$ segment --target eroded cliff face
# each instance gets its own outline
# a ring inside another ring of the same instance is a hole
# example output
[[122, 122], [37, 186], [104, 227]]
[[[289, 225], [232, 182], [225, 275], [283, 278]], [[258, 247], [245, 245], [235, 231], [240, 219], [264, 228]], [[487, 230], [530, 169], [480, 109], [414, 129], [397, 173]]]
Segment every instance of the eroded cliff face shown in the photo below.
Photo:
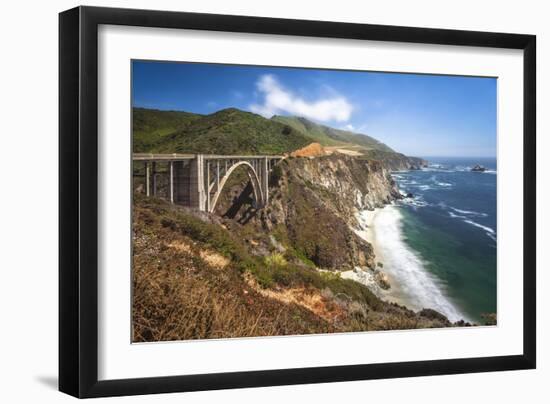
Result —
[[280, 175], [276, 171], [271, 185], [272, 201], [267, 210], [268, 214], [276, 222], [284, 219], [289, 208], [297, 204], [291, 198], [285, 201], [282, 196], [304, 197], [309, 201], [317, 203], [352, 226], [356, 224], [355, 214], [360, 210], [370, 210], [381, 207], [400, 197], [399, 191], [387, 168], [379, 162], [358, 159], [354, 157], [342, 155], [332, 155], [318, 158], [298, 158], [285, 160], [279, 165]]
[[134, 196], [133, 223], [134, 252], [133, 257], [133, 341], [147, 341], [343, 332], [459, 326], [467, 325], [464, 321], [453, 324], [442, 315], [430, 309], [415, 312], [403, 306], [385, 301], [376, 293], [379, 287], [384, 288], [384, 278], [373, 278], [377, 285], [357, 282], [337, 272], [361, 267], [377, 277], [373, 247], [355, 233], [356, 223], [355, 213], [359, 210], [379, 207], [401, 196], [386, 166], [380, 162], [339, 155], [311, 158], [289, 158], [282, 161], [273, 169], [270, 180], [270, 204], [262, 209], [255, 209], [252, 202], [252, 189], [245, 172], [236, 173], [215, 214], [211, 214], [172, 204], [160, 198], [146, 197], [136, 189]]
[[[270, 234], [286, 249], [291, 249], [299, 256], [321, 268], [341, 271], [352, 269], [357, 266], [375, 268], [375, 263], [373, 250], [371, 245], [356, 235], [354, 231], [358, 226], [355, 214], [360, 210], [381, 207], [400, 197], [400, 193], [386, 166], [380, 162], [335, 154], [335, 155], [312, 158], [288, 158], [280, 162], [273, 171], [270, 180], [270, 202], [268, 207], [254, 213], [249, 220], [250, 206], [242, 202], [251, 201], [249, 196], [238, 195], [234, 192], [233, 197], [225, 201], [220, 208], [220, 213], [227, 215], [229, 211], [232, 219]], [[244, 194], [250, 193], [251, 189], [245, 190]]]
[[421, 158], [408, 156], [403, 154], [394, 152], [390, 153], [376, 150], [371, 150], [365, 153], [365, 157], [370, 160], [375, 160], [381, 162], [389, 171], [396, 171], [417, 170], [427, 166], [429, 162]]

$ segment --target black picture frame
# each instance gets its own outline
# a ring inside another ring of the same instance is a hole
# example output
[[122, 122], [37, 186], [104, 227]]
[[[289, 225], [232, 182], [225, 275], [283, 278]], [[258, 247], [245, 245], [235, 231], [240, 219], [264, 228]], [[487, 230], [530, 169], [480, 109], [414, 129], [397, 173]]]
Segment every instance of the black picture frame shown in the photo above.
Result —
[[[82, 7], [78, 7], [59, 14], [59, 295], [59, 390], [80, 398], [283, 385], [495, 371], [536, 368], [536, 105], [536, 36], [527, 35], [328, 22], [160, 11]], [[524, 65], [523, 114], [524, 163], [523, 306], [523, 351], [521, 355], [322, 367], [211, 374], [204, 374], [98, 381], [98, 375], [98, 138], [98, 28], [100, 24], [301, 36], [484, 47], [518, 49], [523, 50]]]

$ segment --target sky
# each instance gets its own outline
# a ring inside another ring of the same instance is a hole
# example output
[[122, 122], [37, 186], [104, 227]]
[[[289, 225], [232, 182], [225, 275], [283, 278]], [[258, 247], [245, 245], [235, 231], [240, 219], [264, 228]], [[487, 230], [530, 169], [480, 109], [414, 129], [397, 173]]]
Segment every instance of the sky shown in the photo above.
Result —
[[437, 156], [496, 157], [496, 97], [497, 79], [491, 78], [311, 69], [145, 61], [132, 61], [132, 106], [137, 107], [184, 111], [207, 114], [231, 107], [256, 113], [268, 118], [274, 115], [288, 115], [301, 116], [325, 125], [371, 136], [385, 143], [395, 150], [408, 155], [423, 157]]

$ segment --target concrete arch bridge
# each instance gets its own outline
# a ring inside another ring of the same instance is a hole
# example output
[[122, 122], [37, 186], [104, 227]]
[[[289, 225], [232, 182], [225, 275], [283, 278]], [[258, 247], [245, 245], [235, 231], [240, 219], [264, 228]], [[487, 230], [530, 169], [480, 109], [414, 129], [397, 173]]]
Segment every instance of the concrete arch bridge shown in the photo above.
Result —
[[[159, 175], [168, 176], [168, 199], [173, 203], [179, 204], [208, 212], [214, 212], [217, 203], [227, 181], [235, 170], [240, 167], [245, 167], [253, 189], [255, 208], [262, 208], [269, 203], [269, 174], [275, 164], [283, 158], [283, 156], [262, 155], [252, 156], [225, 155], [187, 154], [133, 154], [134, 167], [139, 164], [143, 164], [145, 172], [145, 192], [147, 196], [157, 195], [158, 189]], [[158, 169], [160, 164], [167, 165], [167, 170], [164, 172]]]

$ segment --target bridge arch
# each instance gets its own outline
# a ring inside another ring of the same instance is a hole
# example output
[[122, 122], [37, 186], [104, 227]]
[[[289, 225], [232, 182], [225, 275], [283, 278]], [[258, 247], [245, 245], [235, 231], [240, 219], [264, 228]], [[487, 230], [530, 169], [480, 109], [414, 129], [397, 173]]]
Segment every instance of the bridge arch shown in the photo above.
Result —
[[[239, 161], [231, 166], [224, 175], [220, 181], [215, 193], [207, 210], [211, 213], [214, 212], [217, 202], [221, 194], [228, 179], [237, 168], [243, 166], [247, 169], [247, 173], [253, 188], [254, 200], [257, 206], [263, 206], [265, 203], [265, 197], [258, 174], [252, 164], [247, 161]], [[210, 185], [209, 188], [206, 192], [210, 192]]]

